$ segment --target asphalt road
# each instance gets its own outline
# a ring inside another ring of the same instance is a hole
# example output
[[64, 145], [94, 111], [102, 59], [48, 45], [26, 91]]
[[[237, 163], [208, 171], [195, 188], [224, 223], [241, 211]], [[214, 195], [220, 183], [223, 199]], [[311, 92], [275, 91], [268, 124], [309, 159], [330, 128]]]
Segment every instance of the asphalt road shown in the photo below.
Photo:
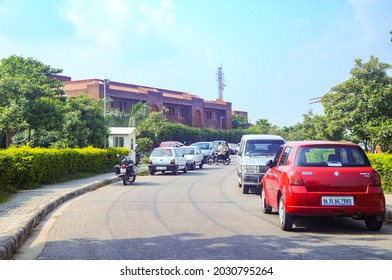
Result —
[[385, 224], [380, 232], [368, 232], [363, 221], [357, 221], [350, 218], [317, 218], [297, 219], [292, 232], [283, 232], [279, 227], [277, 214], [266, 215], [261, 212], [259, 196], [253, 194], [243, 195], [237, 184], [234, 161], [228, 166], [214, 165], [186, 173], [181, 172], [176, 176], [169, 174], [139, 177], [133, 185], [124, 187], [120, 181], [79, 197], [64, 204], [44, 220], [34, 232], [33, 236], [21, 247], [14, 259], [73, 260], [216, 260], [317, 260], [362, 259], [366, 260], [383, 259], [392, 260], [392, 224]]

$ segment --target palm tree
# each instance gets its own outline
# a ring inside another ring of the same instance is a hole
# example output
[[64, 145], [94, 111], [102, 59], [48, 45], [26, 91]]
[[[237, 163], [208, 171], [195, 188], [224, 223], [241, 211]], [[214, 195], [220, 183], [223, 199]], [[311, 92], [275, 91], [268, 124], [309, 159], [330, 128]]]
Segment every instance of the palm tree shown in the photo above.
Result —
[[140, 101], [136, 103], [135, 103], [132, 108], [130, 112], [129, 127], [136, 127], [139, 123], [147, 118], [150, 113], [151, 109], [149, 105], [145, 102]]

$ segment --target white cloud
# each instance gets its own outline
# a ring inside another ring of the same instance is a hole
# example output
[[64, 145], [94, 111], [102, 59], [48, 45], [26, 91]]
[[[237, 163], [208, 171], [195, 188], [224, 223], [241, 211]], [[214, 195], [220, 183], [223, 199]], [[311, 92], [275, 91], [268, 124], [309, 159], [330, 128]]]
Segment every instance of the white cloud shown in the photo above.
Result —
[[125, 0], [66, 0], [62, 9], [62, 15], [75, 26], [77, 35], [79, 39], [88, 39], [93, 41], [100, 46], [105, 47], [115, 46], [121, 38], [129, 30], [132, 16], [133, 8], [129, 2]]
[[[78, 44], [87, 45], [94, 48], [110, 51], [115, 55], [126, 54], [140, 60], [155, 45], [161, 47], [163, 57], [167, 54], [172, 54], [176, 50], [186, 50], [190, 43], [189, 37], [192, 33], [191, 27], [177, 25], [175, 13], [175, 6], [172, 0], [161, 0], [156, 2], [141, 0], [127, 1], [129, 0], [64, 0], [64, 4], [61, 8], [62, 17], [71, 23], [75, 27]], [[157, 53], [152, 53], [151, 57], [157, 58]]]
[[145, 32], [150, 29], [157, 31], [162, 36], [166, 29], [171, 27], [175, 22], [174, 8], [175, 8], [174, 4], [169, 0], [162, 0], [158, 6], [156, 6], [146, 2], [141, 3], [139, 6], [139, 13], [144, 17], [139, 23], [139, 25], [143, 26], [143, 31]]

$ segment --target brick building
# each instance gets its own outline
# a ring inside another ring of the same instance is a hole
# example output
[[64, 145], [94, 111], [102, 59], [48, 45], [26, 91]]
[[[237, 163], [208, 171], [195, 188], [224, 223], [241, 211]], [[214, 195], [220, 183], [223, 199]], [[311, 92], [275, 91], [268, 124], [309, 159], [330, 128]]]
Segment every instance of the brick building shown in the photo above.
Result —
[[[232, 110], [231, 103], [220, 99], [213, 101], [205, 100], [196, 95], [191, 94], [184, 92], [170, 90], [110, 81], [106, 86], [106, 95], [111, 101], [111, 107], [125, 112], [129, 112], [134, 104], [140, 101], [148, 103], [153, 111], [159, 111], [164, 107], [168, 109], [167, 114], [168, 121], [177, 123], [181, 123], [192, 127], [220, 129], [232, 129]], [[73, 81], [70, 77], [62, 76], [55, 76], [64, 82], [64, 90], [67, 96], [72, 97], [79, 94], [84, 94], [96, 98], [104, 98], [104, 80], [96, 79], [77, 80]]]

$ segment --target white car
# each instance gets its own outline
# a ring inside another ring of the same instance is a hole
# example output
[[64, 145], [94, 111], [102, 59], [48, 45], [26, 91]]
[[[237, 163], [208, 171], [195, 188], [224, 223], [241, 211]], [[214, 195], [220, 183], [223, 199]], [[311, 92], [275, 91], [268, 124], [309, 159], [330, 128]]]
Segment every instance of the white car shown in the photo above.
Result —
[[149, 159], [149, 165], [148, 163], [149, 173], [152, 175], [159, 171], [163, 173], [169, 171], [176, 175], [177, 175], [180, 169], [185, 173], [187, 172], [187, 160], [184, 155], [179, 148], [173, 147], [165, 147], [163, 148], [155, 148], [152, 152]]
[[260, 193], [261, 189], [261, 180], [269, 168], [266, 165], [269, 160], [273, 160], [275, 156], [286, 141], [282, 137], [275, 135], [268, 135], [257, 134], [253, 135], [243, 135], [240, 143], [239, 150], [237, 154], [237, 170], [238, 186], [243, 188], [243, 193], [245, 194], [249, 193], [249, 188], [256, 189], [256, 193]]
[[239, 148], [237, 144], [233, 143], [228, 143], [230, 149], [230, 153], [233, 155], [236, 155], [238, 151]]
[[203, 162], [203, 154], [201, 150], [198, 146], [183, 146], [185, 147], [181, 147], [180, 149], [184, 155], [187, 160], [187, 165], [189, 169], [194, 170], [196, 169], [196, 166], [200, 166], [198, 167], [201, 168], [203, 167], [204, 160]]

